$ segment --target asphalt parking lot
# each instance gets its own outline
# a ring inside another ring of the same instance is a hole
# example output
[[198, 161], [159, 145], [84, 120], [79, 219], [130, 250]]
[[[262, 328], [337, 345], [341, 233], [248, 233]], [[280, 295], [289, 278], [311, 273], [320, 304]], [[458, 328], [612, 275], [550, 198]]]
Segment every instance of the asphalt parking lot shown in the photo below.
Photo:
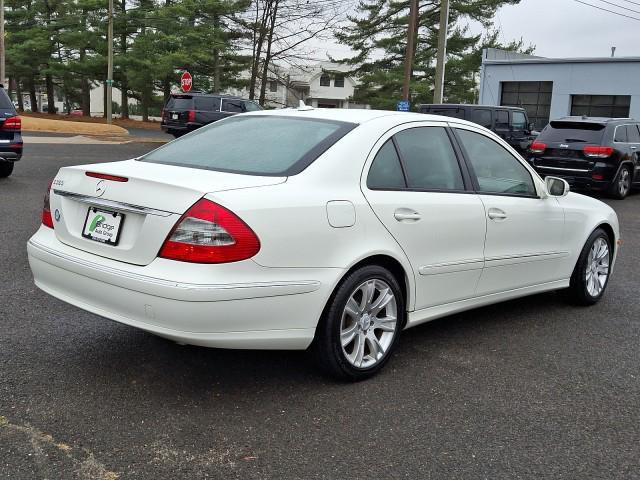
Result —
[[26, 258], [26, 241], [39, 225], [43, 193], [59, 166], [129, 158], [149, 150], [152, 145], [36, 145], [29, 145], [13, 176], [0, 182], [0, 478], [14, 479], [309, 478], [533, 479], [640, 478], [640, 193], [620, 202], [608, 201], [620, 215], [624, 241], [617, 267], [604, 300], [593, 308], [570, 307], [553, 292], [449, 317], [405, 332], [394, 358], [379, 376], [359, 384], [338, 384], [318, 375], [303, 352], [224, 351], [179, 345], [81, 311], [35, 289]]

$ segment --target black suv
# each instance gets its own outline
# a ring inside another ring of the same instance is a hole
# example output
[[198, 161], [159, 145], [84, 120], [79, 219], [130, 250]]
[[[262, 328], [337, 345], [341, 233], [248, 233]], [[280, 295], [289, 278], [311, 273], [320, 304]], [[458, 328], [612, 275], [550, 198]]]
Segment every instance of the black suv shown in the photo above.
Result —
[[471, 104], [422, 104], [417, 106], [420, 113], [447, 116], [467, 120], [493, 131], [501, 137], [520, 153], [526, 152], [528, 148], [538, 133], [533, 131], [533, 125], [529, 121], [526, 111], [522, 108], [516, 107], [475, 105]]
[[162, 130], [177, 137], [213, 122], [239, 113], [262, 110], [258, 104], [252, 101], [233, 96], [202, 93], [181, 93], [179, 94], [172, 94], [162, 112], [161, 126]]
[[14, 162], [21, 159], [23, 150], [23, 142], [21, 134], [21, 121], [11, 100], [2, 85], [0, 85], [0, 178], [10, 176], [13, 170]]
[[529, 160], [533, 166], [543, 177], [547, 175], [561, 177], [576, 189], [603, 191], [619, 199], [625, 198], [635, 183], [637, 187], [640, 183], [640, 123], [631, 119], [618, 119], [587, 117], [567, 117], [552, 121], [540, 134], [530, 148]]

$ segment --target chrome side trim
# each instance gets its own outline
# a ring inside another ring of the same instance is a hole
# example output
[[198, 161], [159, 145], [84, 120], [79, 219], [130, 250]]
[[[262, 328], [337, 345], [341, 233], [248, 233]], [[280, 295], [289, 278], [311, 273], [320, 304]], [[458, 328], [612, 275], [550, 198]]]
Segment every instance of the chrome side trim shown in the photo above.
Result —
[[578, 172], [585, 173], [590, 171], [591, 170], [585, 169], [564, 168], [556, 167], [554, 167], [535, 165], [535, 162], [534, 165], [537, 168], [551, 170], [557, 171]]
[[566, 251], [561, 251], [559, 252], [545, 252], [529, 254], [494, 257], [489, 257], [485, 259], [485, 267], [488, 268], [530, 262], [552, 260], [567, 257], [570, 253]]
[[484, 259], [468, 259], [470, 260], [465, 260], [453, 262], [448, 262], [418, 267], [420, 275], [433, 275], [466, 271], [483, 269], [484, 263]]
[[[27, 245], [33, 249], [29, 253], [39, 260], [64, 270], [118, 287], [165, 298], [194, 301], [219, 301], [289, 295], [314, 292], [319, 289], [321, 285], [320, 281], [310, 280], [217, 284], [198, 284], [172, 281], [110, 267], [78, 258], [52, 249], [30, 238]], [[156, 292], [148, 291], [151, 285], [165, 289], [161, 296]]]
[[145, 215], [152, 215], [164, 217], [172, 216], [173, 212], [169, 212], [130, 204], [126, 203], [103, 199], [91, 196], [54, 189], [54, 194], [72, 199], [73, 200], [91, 205], [113, 209], [124, 212], [135, 213]]

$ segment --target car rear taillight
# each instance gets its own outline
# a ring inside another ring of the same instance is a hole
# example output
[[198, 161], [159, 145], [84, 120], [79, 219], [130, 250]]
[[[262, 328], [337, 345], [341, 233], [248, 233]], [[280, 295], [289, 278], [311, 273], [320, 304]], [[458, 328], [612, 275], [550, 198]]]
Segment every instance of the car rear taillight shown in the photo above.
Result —
[[530, 148], [530, 152], [533, 153], [542, 153], [546, 150], [547, 146], [545, 143], [539, 142], [535, 142], [531, 144]]
[[21, 118], [18, 116], [14, 116], [6, 119], [3, 125], [2, 124], [2, 129], [5, 130], [17, 131], [21, 130]]
[[42, 224], [50, 228], [54, 228], [53, 223], [50, 207], [50, 193], [53, 180], [51, 180], [47, 188], [44, 198], [44, 202], [41, 219], [42, 220]]
[[600, 146], [590, 145], [584, 147], [583, 152], [586, 157], [593, 158], [606, 158], [610, 156], [614, 151], [614, 147], [608, 147]]
[[254, 232], [237, 216], [229, 210], [207, 199], [202, 199], [197, 202], [182, 216], [169, 234], [159, 252], [159, 257], [173, 260], [196, 263], [206, 263], [210, 264], [234, 262], [243, 260], [253, 257], [260, 250], [260, 241]]
[[195, 110], [189, 110], [187, 113], [187, 121], [190, 122], [195, 122], [196, 114]]
[[85, 174], [86, 176], [99, 179], [114, 181], [119, 182], [128, 182], [128, 178], [124, 177], [100, 173], [87, 171]]
[[604, 180], [604, 175], [602, 174], [593, 174], [592, 177], [593, 180], [600, 181]]

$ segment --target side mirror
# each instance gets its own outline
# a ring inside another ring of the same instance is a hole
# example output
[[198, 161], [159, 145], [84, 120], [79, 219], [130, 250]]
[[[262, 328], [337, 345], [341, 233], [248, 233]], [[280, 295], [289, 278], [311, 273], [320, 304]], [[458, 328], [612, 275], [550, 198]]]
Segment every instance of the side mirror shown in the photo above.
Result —
[[548, 176], [545, 180], [548, 195], [555, 197], [563, 197], [567, 195], [570, 191], [570, 187], [566, 180], [561, 178]]

